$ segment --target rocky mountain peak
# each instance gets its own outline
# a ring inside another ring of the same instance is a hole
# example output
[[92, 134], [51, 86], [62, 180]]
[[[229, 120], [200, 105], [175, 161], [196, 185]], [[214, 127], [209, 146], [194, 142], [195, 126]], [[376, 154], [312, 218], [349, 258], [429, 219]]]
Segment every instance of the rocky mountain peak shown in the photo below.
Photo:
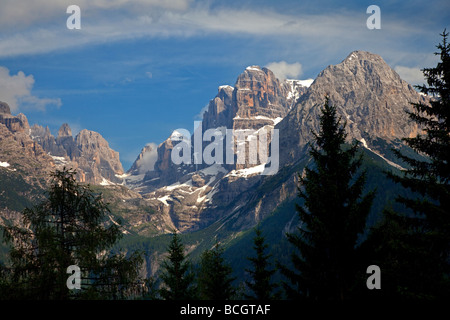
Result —
[[[329, 66], [320, 73], [304, 95], [299, 99], [297, 105], [279, 125], [280, 137], [286, 136], [285, 141], [280, 142], [280, 149], [284, 149], [282, 145], [291, 145], [294, 141], [299, 148], [306, 145], [311, 138], [311, 130], [317, 131], [319, 127], [318, 121], [321, 107], [324, 103], [326, 95], [330, 98], [330, 103], [336, 106], [338, 113], [347, 123], [348, 138], [366, 142], [370, 145], [370, 139], [381, 138], [388, 141], [399, 140], [404, 137], [416, 135], [419, 129], [415, 123], [411, 123], [404, 109], [411, 111], [411, 102], [426, 101], [426, 97], [421, 95], [409, 84], [405, 81], [378, 55], [363, 51], [353, 51], [341, 63]], [[283, 155], [287, 159], [294, 159], [296, 155], [292, 153]]]
[[361, 61], [371, 61], [379, 63], [383, 63], [384, 61], [381, 56], [378, 55], [367, 51], [357, 50], [356, 50], [352, 52], [341, 62], [344, 62], [348, 64], [351, 63], [358, 63]]
[[258, 116], [266, 117], [274, 119], [278, 117], [283, 117], [286, 115], [288, 108], [286, 101], [285, 93], [279, 81], [271, 70], [257, 66], [249, 66], [238, 77], [235, 86], [236, 116], [242, 119], [250, 118]]
[[[97, 184], [113, 182], [118, 182], [119, 180], [115, 175], [121, 175], [124, 173], [122, 165], [119, 158], [119, 153], [111, 149], [107, 141], [99, 133], [85, 129], [83, 129], [75, 138], [75, 142], [78, 148], [80, 155], [74, 159], [83, 170], [86, 177], [86, 181], [92, 181]], [[106, 178], [106, 182], [102, 180]]]
[[68, 137], [72, 137], [72, 132], [70, 126], [66, 123], [64, 123], [60, 128], [58, 132], [58, 138]]
[[17, 117], [22, 123], [22, 125], [25, 131], [28, 132], [29, 132], [30, 128], [30, 126], [27, 118], [23, 113], [19, 113], [17, 116]]
[[13, 116], [11, 113], [10, 108], [8, 104], [0, 101], [0, 123], [4, 124], [11, 132], [24, 132], [28, 133], [30, 128], [28, 122], [27, 118], [22, 114], [17, 115], [19, 116]]

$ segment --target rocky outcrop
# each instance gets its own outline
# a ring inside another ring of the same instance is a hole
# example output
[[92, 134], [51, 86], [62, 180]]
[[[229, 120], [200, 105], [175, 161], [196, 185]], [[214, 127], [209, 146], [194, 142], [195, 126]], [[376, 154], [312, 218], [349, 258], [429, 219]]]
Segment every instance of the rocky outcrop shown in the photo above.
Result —
[[68, 167], [77, 171], [77, 179], [81, 182], [96, 184], [108, 184], [123, 181], [115, 176], [124, 174], [118, 152], [111, 149], [107, 141], [97, 132], [87, 130], [83, 130], [74, 138], [69, 124], [63, 124], [59, 130], [56, 138], [52, 135], [48, 127], [45, 128], [38, 125], [33, 125], [30, 130], [30, 136], [52, 157], [53, 161], [57, 168]]
[[29, 126], [28, 121], [25, 115], [21, 114], [17, 116], [13, 116], [10, 111], [10, 108], [8, 104], [0, 101], [0, 123], [1, 123], [7, 127], [11, 132], [27, 132], [28, 134]]
[[235, 111], [232, 105], [234, 88], [228, 85], [218, 87], [218, 93], [215, 98], [210, 101], [207, 109], [203, 115], [202, 124], [205, 129], [214, 128], [224, 126], [228, 128], [232, 128], [233, 124], [233, 119], [235, 115]]
[[90, 182], [96, 184], [106, 184], [109, 182], [117, 182], [121, 181], [116, 176], [124, 173], [119, 157], [119, 153], [111, 149], [108, 143], [99, 133], [85, 129], [84, 128], [75, 138], [75, 142], [80, 154], [72, 158], [72, 161], [78, 164], [78, 168], [82, 170], [84, 174], [86, 182]]
[[22, 179], [31, 185], [40, 188], [44, 188], [46, 183], [49, 179], [49, 173], [55, 167], [51, 157], [44, 151], [40, 144], [33, 140], [29, 134], [29, 127], [27, 118], [22, 114], [14, 116], [9, 113], [9, 106], [5, 103], [0, 103], [0, 138], [0, 162], [7, 164], [3, 169], [16, 174], [20, 175]]
[[235, 89], [233, 93], [236, 112], [234, 118], [234, 129], [257, 129], [265, 125], [272, 125], [274, 120], [278, 118], [283, 118], [287, 113], [289, 109], [289, 104], [287, 101], [286, 89], [269, 69], [256, 66], [249, 66], [238, 78], [235, 85]]

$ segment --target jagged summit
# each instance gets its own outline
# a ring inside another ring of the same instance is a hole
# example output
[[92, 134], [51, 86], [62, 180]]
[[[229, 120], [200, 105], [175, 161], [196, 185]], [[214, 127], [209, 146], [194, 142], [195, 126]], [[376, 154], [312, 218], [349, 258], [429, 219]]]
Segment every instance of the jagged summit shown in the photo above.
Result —
[[66, 123], [64, 123], [60, 128], [58, 132], [58, 138], [67, 137], [72, 137], [72, 132], [70, 126]]
[[[381, 138], [388, 141], [398, 140], [404, 137], [416, 135], [419, 129], [415, 123], [411, 123], [404, 110], [411, 110], [411, 102], [425, 101], [426, 98], [415, 91], [412, 86], [405, 81], [378, 55], [363, 51], [353, 51], [340, 63], [336, 65], [331, 65], [321, 71], [306, 93], [299, 100], [297, 105], [279, 125], [281, 142], [291, 150], [294, 144], [300, 150], [311, 138], [311, 130], [318, 131], [320, 107], [324, 104], [325, 96], [330, 97], [330, 102], [337, 107], [338, 114], [347, 121], [348, 139], [365, 140], [370, 148], [372, 139]], [[290, 162], [294, 160], [299, 152], [282, 152], [285, 161]]]
[[350, 53], [342, 62], [361, 61], [368, 60], [373, 61], [384, 62], [384, 61], [380, 55], [376, 54], [366, 51], [359, 50], [355, 50]]

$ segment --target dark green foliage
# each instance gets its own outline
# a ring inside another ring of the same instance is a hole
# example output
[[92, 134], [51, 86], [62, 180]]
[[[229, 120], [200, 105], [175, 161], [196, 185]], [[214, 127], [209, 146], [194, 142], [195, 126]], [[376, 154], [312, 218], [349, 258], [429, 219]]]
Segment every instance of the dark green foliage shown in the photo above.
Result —
[[246, 298], [256, 300], [269, 300], [274, 298], [274, 294], [273, 292], [277, 285], [272, 282], [272, 277], [276, 271], [270, 268], [270, 264], [269, 260], [272, 255], [264, 253], [268, 247], [262, 234], [260, 227], [259, 225], [255, 230], [254, 245], [254, 250], [257, 256], [248, 258], [252, 264], [252, 269], [245, 269], [251, 275], [251, 281], [245, 281], [246, 285], [250, 288], [254, 295], [246, 295]]
[[365, 255], [365, 266], [374, 264], [380, 267], [382, 276], [382, 285], [381, 290], [377, 290], [369, 291], [364, 285], [364, 279], [361, 279], [360, 293], [360, 297], [366, 299], [399, 300], [426, 300], [433, 299], [435, 288], [430, 287], [428, 283], [434, 283], [437, 260], [428, 254], [428, 250], [433, 247], [429, 237], [417, 232], [412, 232], [412, 221], [408, 216], [400, 214], [389, 208], [384, 211], [384, 219], [379, 225], [375, 226], [367, 240], [362, 246], [362, 250]]
[[194, 274], [190, 271], [191, 266], [189, 262], [187, 261], [184, 252], [184, 247], [179, 236], [175, 233], [173, 233], [172, 239], [168, 249], [169, 257], [162, 263], [163, 272], [161, 278], [164, 284], [160, 291], [162, 298], [166, 300], [181, 300], [192, 299], [195, 294], [195, 287], [193, 286]]
[[[392, 179], [416, 194], [415, 198], [399, 196], [397, 200], [407, 208], [403, 213], [392, 213], [386, 214], [383, 225], [373, 231], [372, 240], [375, 244], [375, 254], [389, 272], [393, 274], [391, 286], [385, 291], [387, 296], [392, 296], [403, 299], [444, 299], [450, 295], [450, 161], [450, 46], [447, 42], [448, 33], [444, 30], [442, 43], [436, 47], [441, 51], [436, 53], [441, 60], [436, 67], [423, 69], [428, 85], [417, 86], [419, 90], [432, 98], [428, 103], [412, 103], [414, 110], [408, 116], [422, 128], [424, 133], [412, 138], [403, 139], [408, 146], [428, 159], [424, 160], [396, 151], [397, 156], [409, 165], [409, 169], [401, 176], [389, 174]], [[395, 231], [387, 234], [384, 229], [396, 225]], [[381, 248], [380, 242], [390, 244]]]
[[[142, 258], [137, 252], [126, 258], [124, 254], [112, 254], [107, 252], [122, 235], [118, 225], [109, 221], [110, 215], [108, 207], [104, 204], [100, 195], [95, 195], [88, 186], [79, 185], [75, 180], [75, 172], [65, 169], [54, 173], [47, 200], [33, 207], [24, 210], [22, 225], [5, 227], [4, 238], [11, 246], [8, 269], [4, 271], [7, 275], [9, 286], [3, 286], [7, 292], [1, 292], [1, 298], [24, 299], [57, 299], [86, 298], [119, 299], [134, 293], [138, 281], [138, 273]], [[81, 270], [81, 289], [68, 289], [66, 281], [69, 276], [66, 269], [71, 265], [77, 265]]]
[[236, 291], [232, 284], [235, 279], [232, 276], [232, 267], [223, 259], [223, 250], [217, 242], [213, 249], [204, 251], [201, 256], [200, 264], [200, 268], [198, 276], [198, 286], [199, 298], [203, 300], [228, 300], [232, 299]]
[[371, 191], [363, 197], [363, 191], [365, 183], [365, 172], [359, 173], [362, 160], [362, 154], [358, 154], [359, 148], [356, 142], [348, 148], [344, 148], [345, 138], [345, 124], [341, 125], [336, 116], [336, 108], [330, 105], [327, 97], [320, 120], [320, 133], [315, 135], [315, 145], [311, 145], [310, 153], [314, 162], [315, 168], [305, 168], [304, 174], [299, 174], [300, 183], [299, 192], [299, 197], [305, 201], [303, 206], [296, 205], [301, 223], [297, 234], [287, 234], [290, 243], [299, 250], [300, 254], [292, 253], [292, 261], [295, 271], [280, 265], [282, 272], [291, 283], [283, 283], [287, 294], [291, 298], [306, 298], [314, 300], [341, 300], [349, 298], [356, 281], [357, 252], [356, 248], [358, 236], [364, 232], [366, 221], [375, 193]]

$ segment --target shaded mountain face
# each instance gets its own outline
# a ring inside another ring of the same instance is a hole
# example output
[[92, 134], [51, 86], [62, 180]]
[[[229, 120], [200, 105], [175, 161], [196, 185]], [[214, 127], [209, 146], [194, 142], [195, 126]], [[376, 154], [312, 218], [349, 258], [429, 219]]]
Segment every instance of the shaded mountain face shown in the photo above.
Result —
[[350, 54], [339, 64], [329, 66], [322, 71], [289, 114], [277, 127], [280, 131], [280, 156], [282, 164], [287, 164], [295, 162], [304, 146], [312, 139], [311, 130], [318, 132], [319, 128], [319, 114], [325, 100], [325, 96], [329, 96], [331, 103], [336, 106], [338, 114], [347, 124], [348, 138], [362, 141], [364, 146], [373, 147], [372, 141], [378, 138], [391, 142], [397, 141], [405, 137], [416, 136], [419, 130], [416, 124], [409, 121], [405, 111], [412, 111], [411, 102], [426, 102], [427, 98], [415, 91], [412, 86], [405, 81], [377, 55], [362, 51], [355, 51]]

